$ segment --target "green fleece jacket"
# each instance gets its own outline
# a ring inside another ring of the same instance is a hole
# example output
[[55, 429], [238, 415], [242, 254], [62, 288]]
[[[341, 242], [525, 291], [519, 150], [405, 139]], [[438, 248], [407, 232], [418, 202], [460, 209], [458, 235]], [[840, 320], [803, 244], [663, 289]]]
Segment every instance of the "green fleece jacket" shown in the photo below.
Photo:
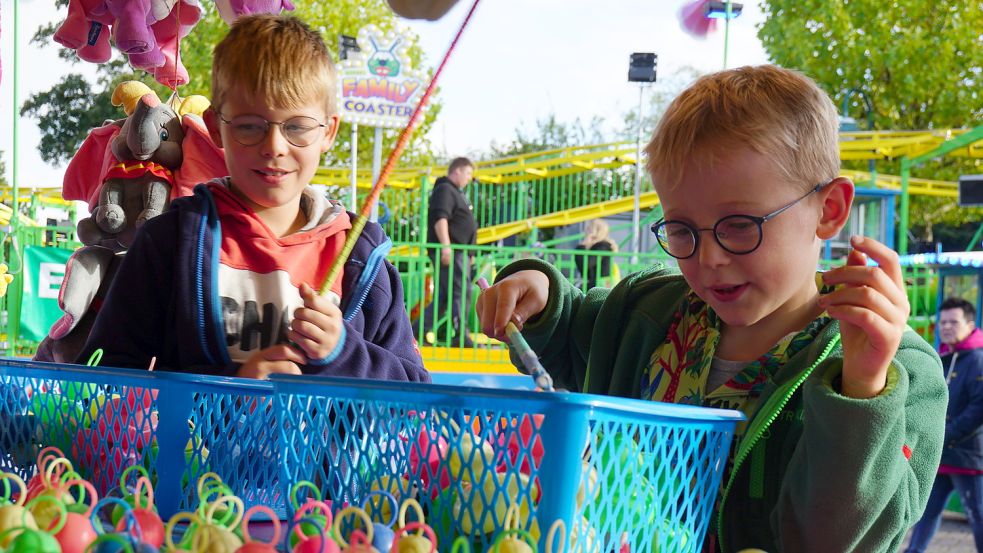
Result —
[[[726, 553], [752, 547], [772, 552], [896, 552], [909, 528], [920, 518], [933, 484], [940, 457], [944, 433], [947, 392], [939, 357], [927, 343], [910, 330], [905, 333], [889, 372], [887, 388], [876, 397], [859, 401], [837, 393], [843, 353], [837, 341], [839, 326], [835, 321], [822, 330], [814, 343], [795, 354], [767, 385], [737, 449], [733, 474], [725, 476], [726, 486], [717, 523], [719, 549]], [[571, 285], [555, 268], [539, 260], [523, 260], [505, 267], [498, 280], [519, 270], [534, 269], [545, 273], [550, 279], [549, 300], [543, 312], [524, 326], [523, 335], [542, 359], [558, 387], [597, 394], [640, 398], [642, 373], [656, 347], [664, 341], [671, 318], [690, 289], [678, 271], [655, 267], [628, 276], [613, 289], [594, 289], [585, 294]], [[817, 363], [825, 349], [831, 349], [825, 358]]]

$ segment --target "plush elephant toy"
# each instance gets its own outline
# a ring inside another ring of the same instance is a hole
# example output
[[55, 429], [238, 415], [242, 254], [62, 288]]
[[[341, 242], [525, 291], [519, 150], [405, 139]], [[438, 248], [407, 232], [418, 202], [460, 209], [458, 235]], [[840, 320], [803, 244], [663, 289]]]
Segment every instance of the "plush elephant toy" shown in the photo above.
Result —
[[[166, 103], [161, 102], [147, 86], [137, 81], [127, 81], [114, 89], [113, 104], [122, 106], [129, 117], [112, 122], [92, 131], [68, 166], [63, 187], [64, 199], [88, 201], [92, 215], [79, 221], [77, 230], [80, 241], [86, 245], [99, 245], [115, 251], [124, 251], [131, 243], [136, 229], [148, 219], [160, 214], [167, 206], [170, 198], [189, 193], [194, 184], [224, 173], [224, 155], [212, 142], [199, 115], [209, 104], [203, 97], [188, 97], [178, 107], [178, 111]], [[193, 159], [184, 164], [189, 150]]]
[[138, 227], [147, 220], [163, 212], [172, 198], [190, 194], [195, 184], [227, 174], [222, 150], [213, 143], [199, 114], [209, 106], [203, 97], [189, 97], [174, 107], [159, 101], [149, 87], [138, 82], [126, 82], [118, 86], [113, 95], [114, 104], [122, 104], [128, 117], [92, 130], [66, 169], [62, 195], [65, 199], [88, 201], [92, 215], [78, 223], [77, 234], [85, 246], [75, 252], [69, 260], [59, 293], [59, 304], [64, 314], [52, 327], [35, 355], [37, 360], [73, 363], [84, 345], [104, 296]]
[[[161, 102], [154, 93], [150, 92], [139, 99], [132, 114], [125, 119], [118, 134], [111, 140], [111, 150], [115, 160], [111, 165], [101, 188], [98, 203], [91, 217], [81, 220], [78, 226], [78, 238], [86, 245], [104, 244], [110, 239], [121, 247], [128, 247], [136, 229], [149, 219], [163, 212], [169, 201], [170, 191], [174, 183], [173, 170], [180, 166], [183, 159], [182, 147], [183, 130], [177, 115], [168, 105]], [[142, 207], [135, 220], [128, 219], [124, 204]]]

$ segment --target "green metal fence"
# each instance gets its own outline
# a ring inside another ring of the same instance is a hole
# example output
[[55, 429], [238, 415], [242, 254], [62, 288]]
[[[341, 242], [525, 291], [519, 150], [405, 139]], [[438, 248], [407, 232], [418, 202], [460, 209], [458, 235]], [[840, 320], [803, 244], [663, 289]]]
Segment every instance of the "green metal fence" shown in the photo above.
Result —
[[[434, 260], [439, 258], [440, 244], [397, 244], [390, 259], [400, 271], [407, 305], [418, 342], [422, 345], [453, 347], [465, 347], [470, 341], [478, 347], [501, 347], [482, 334], [474, 307], [479, 292], [477, 281], [481, 277], [493, 282], [501, 269], [513, 261], [526, 258], [539, 258], [551, 264], [576, 287], [586, 291], [589, 285], [612, 286], [625, 275], [655, 263], [666, 262], [667, 258], [663, 253], [648, 252], [640, 253], [635, 261], [631, 252], [600, 252], [575, 249], [452, 245], [454, 256], [462, 256], [468, 260], [462, 275], [449, 270], [445, 276], [435, 267]], [[453, 294], [439, 294], [442, 289], [452, 290], [459, 283], [463, 291], [460, 309], [455, 313], [452, 308]], [[432, 301], [434, 308], [428, 312], [424, 307]], [[452, 321], [456, 318], [462, 322], [457, 329]]]

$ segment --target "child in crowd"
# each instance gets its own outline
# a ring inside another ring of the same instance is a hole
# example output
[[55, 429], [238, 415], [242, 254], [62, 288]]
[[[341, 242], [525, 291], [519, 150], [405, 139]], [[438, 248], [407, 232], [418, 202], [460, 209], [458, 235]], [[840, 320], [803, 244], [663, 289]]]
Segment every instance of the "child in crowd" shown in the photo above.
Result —
[[666, 215], [652, 227], [662, 248], [678, 262], [679, 270], [656, 266], [628, 276], [613, 289], [577, 290], [553, 267], [538, 260], [522, 260], [507, 267], [478, 301], [479, 318], [486, 334], [503, 339], [506, 322], [518, 323], [559, 387], [593, 393], [743, 410], [750, 422], [739, 427], [732, 470], [726, 475], [717, 520], [706, 547], [727, 553], [755, 547], [771, 552], [895, 552], [925, 507], [940, 459], [947, 399], [939, 358], [930, 346], [906, 326], [909, 307], [897, 254], [874, 239], [854, 236], [845, 266], [817, 274], [822, 241], [835, 238], [848, 220], [854, 193], [854, 183], [839, 175], [838, 122], [832, 101], [812, 81], [796, 72], [771, 66], [730, 69], [700, 78], [670, 105], [646, 150], [649, 170]]
[[404, 306], [400, 275], [385, 258], [392, 244], [375, 223], [367, 224], [331, 293], [338, 302], [315, 293], [344, 244], [353, 216], [309, 186], [322, 156], [332, 145], [339, 126], [335, 94], [336, 71], [321, 36], [294, 17], [261, 15], [240, 17], [214, 51], [211, 106], [204, 118], [213, 140], [224, 149], [229, 176], [197, 186], [192, 196], [173, 200], [170, 210], [146, 223], [139, 231], [101, 309], [80, 360], [84, 361], [97, 348], [104, 349], [103, 365], [147, 368], [153, 358], [160, 369], [257, 378], [274, 373], [307, 373], [391, 380], [429, 381]]

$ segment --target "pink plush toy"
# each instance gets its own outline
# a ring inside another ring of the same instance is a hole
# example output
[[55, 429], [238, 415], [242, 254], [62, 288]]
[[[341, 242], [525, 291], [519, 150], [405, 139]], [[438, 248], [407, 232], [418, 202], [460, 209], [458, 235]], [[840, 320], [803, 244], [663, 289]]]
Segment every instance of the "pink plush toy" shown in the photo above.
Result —
[[[177, 56], [178, 36], [182, 38], [188, 35], [193, 27], [201, 19], [201, 8], [197, 0], [151, 0], [151, 17], [156, 18], [156, 22], [150, 27], [156, 41], [156, 47], [146, 52], [128, 54], [129, 61], [134, 67], [143, 69], [154, 74], [157, 81], [173, 89], [188, 82], [188, 74], [183, 64], [179, 65]], [[164, 8], [171, 10], [163, 13]]]
[[295, 6], [288, 0], [215, 0], [220, 15], [225, 22], [231, 25], [237, 18], [244, 15], [268, 13], [271, 14], [278, 14], [283, 10], [293, 10]]
[[170, 13], [153, 25], [152, 29], [156, 36], [160, 51], [163, 57], [163, 64], [154, 69], [155, 79], [160, 83], [172, 89], [189, 83], [188, 71], [180, 61], [177, 50], [179, 43], [178, 38], [186, 37], [201, 18], [201, 8], [197, 0], [181, 0], [172, 7]]
[[153, 17], [152, 0], [103, 0], [106, 8], [116, 19], [114, 26], [114, 37], [117, 48], [127, 54], [138, 54], [150, 52], [156, 48], [157, 44], [151, 26], [156, 21]]
[[55, 41], [67, 48], [75, 50], [80, 59], [96, 63], [103, 63], [109, 60], [111, 56], [109, 36], [111, 31], [109, 26], [113, 23], [114, 17], [104, 9], [103, 0], [70, 0], [67, 17], [53, 37]]

